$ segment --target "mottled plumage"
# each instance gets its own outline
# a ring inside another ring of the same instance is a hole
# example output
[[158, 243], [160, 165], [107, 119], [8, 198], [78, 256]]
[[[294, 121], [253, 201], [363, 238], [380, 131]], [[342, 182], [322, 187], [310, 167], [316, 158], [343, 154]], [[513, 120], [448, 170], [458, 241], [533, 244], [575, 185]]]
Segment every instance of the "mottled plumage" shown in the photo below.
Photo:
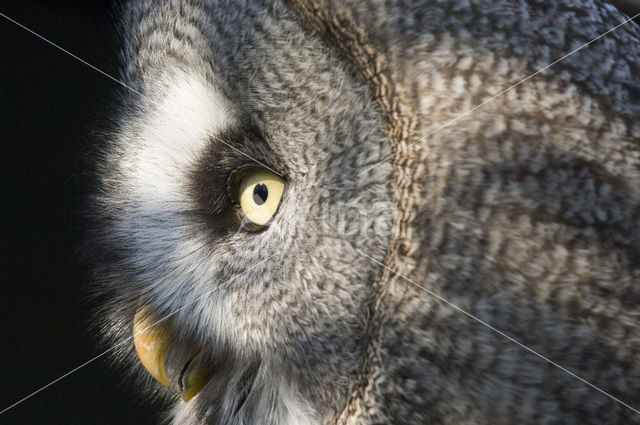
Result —
[[[123, 81], [135, 91], [123, 91], [120, 111], [99, 163], [99, 185], [92, 204], [93, 232], [89, 239], [96, 262], [96, 290], [104, 302], [99, 317], [113, 344], [131, 336], [133, 316], [143, 303], [159, 317], [170, 314], [175, 338], [165, 362], [171, 388], [164, 390], [148, 377], [146, 388], [167, 398], [174, 424], [443, 424], [640, 424], [640, 415], [453, 308], [362, 254], [368, 255], [635, 408], [640, 408], [640, 27], [635, 22], [622, 27], [442, 129], [446, 123], [622, 22], [625, 16], [605, 2], [568, 0], [281, 1], [232, 1], [134, 1], [123, 11]], [[241, 229], [228, 185], [235, 170], [248, 166], [269, 167], [284, 176], [286, 188], [272, 224], [259, 233]], [[199, 346], [213, 375], [201, 392], [187, 403], [179, 400], [176, 389], [181, 369]], [[120, 350], [119, 359], [142, 371], [130, 341]]]

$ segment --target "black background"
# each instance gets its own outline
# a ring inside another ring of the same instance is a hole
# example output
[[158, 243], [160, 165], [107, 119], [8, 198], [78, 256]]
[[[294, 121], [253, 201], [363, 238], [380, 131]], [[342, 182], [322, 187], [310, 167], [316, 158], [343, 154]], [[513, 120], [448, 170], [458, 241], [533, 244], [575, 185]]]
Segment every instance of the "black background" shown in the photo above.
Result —
[[[0, 167], [2, 171], [1, 220], [0, 332], [0, 411], [92, 358], [103, 350], [98, 337], [90, 328], [92, 303], [89, 299], [89, 273], [77, 254], [82, 228], [81, 208], [88, 185], [86, 161], [87, 147], [97, 143], [92, 131], [102, 124], [120, 89], [116, 83], [0, 16]], [[1, 415], [0, 424], [149, 424], [157, 422], [156, 407], [136, 393], [133, 385], [124, 381], [124, 373], [110, 365], [107, 355], [73, 373]], [[1, 0], [0, 11], [109, 74], [117, 76], [118, 64], [117, 6], [111, 1], [13, 1]]]

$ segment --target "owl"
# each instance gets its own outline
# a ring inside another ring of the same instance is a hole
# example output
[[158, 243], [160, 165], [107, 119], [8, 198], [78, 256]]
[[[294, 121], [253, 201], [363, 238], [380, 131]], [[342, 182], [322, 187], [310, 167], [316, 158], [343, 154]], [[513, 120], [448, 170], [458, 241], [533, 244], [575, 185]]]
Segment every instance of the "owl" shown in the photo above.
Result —
[[94, 292], [100, 306], [96, 318], [117, 363], [132, 373], [137, 390], [149, 399], [162, 398], [166, 423], [226, 425], [521, 424], [640, 424], [640, 191], [640, 28], [611, 4], [595, 0], [275, 0], [130, 1], [122, 10], [122, 89], [113, 123], [96, 160], [97, 184], [90, 203], [88, 247], [94, 267]]

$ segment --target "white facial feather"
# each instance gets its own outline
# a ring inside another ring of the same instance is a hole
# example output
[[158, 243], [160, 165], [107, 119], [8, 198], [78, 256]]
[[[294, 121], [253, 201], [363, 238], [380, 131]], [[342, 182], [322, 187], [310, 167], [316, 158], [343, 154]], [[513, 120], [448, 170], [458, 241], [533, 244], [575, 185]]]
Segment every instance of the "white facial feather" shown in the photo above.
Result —
[[128, 189], [133, 196], [140, 197], [143, 203], [152, 206], [159, 204], [166, 206], [176, 201], [176, 210], [183, 208], [190, 202], [185, 195], [188, 183], [186, 171], [193, 167], [195, 160], [209, 142], [208, 136], [217, 134], [223, 128], [232, 124], [233, 120], [226, 101], [213, 87], [196, 74], [184, 74], [178, 71], [165, 79], [164, 83], [169, 89], [158, 100], [144, 99], [145, 118], [139, 131], [139, 136], [133, 141], [136, 145], [131, 164], [126, 164], [130, 176]]

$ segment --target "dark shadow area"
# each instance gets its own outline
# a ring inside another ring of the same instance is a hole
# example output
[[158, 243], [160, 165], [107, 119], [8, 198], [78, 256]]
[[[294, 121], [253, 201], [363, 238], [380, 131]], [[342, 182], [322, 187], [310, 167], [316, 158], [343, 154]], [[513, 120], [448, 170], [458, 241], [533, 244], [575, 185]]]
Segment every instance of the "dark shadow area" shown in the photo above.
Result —
[[[82, 232], [81, 206], [89, 183], [84, 159], [89, 146], [95, 143], [92, 132], [104, 119], [119, 87], [116, 83], [5, 19], [0, 17], [0, 41], [2, 56], [0, 68], [0, 118], [2, 186], [2, 263], [0, 307], [0, 411], [92, 358], [103, 350], [96, 335], [89, 330], [92, 306], [88, 298], [88, 273], [76, 253]], [[154, 407], [135, 392], [131, 383], [125, 383], [121, 372], [109, 365], [108, 355], [75, 372], [0, 416], [0, 424], [147, 424], [158, 423]], [[117, 75], [116, 9], [112, 1], [3, 1], [0, 11], [109, 74]]]

